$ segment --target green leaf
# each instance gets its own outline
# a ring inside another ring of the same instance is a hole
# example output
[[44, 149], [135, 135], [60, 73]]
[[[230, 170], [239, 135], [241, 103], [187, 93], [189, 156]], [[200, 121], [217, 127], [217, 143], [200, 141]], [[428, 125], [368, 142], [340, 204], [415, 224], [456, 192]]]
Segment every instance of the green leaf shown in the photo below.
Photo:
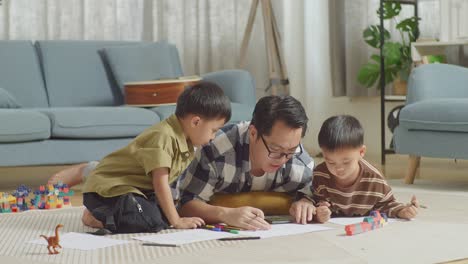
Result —
[[[363, 37], [366, 43], [373, 47], [377, 49], [381, 47], [380, 35], [381, 31], [380, 30], [380, 26], [374, 25], [372, 25], [368, 27], [363, 31]], [[386, 41], [390, 39], [390, 32], [385, 29], [384, 30], [384, 40]]]
[[[370, 61], [361, 67], [358, 73], [358, 82], [368, 88], [370, 88], [377, 84], [377, 89], [380, 89], [380, 77], [381, 79], [380, 70], [380, 56], [375, 54], [371, 56], [371, 61], [377, 61], [377, 64]], [[401, 70], [401, 66], [394, 64], [390, 64], [385, 61], [385, 70], [384, 68], [385, 76], [385, 84], [391, 83], [397, 76]]]
[[368, 88], [373, 87], [380, 75], [380, 64], [375, 64], [370, 62], [366, 64], [359, 70], [358, 77], [358, 79], [359, 83], [360, 83]]
[[381, 56], [380, 58], [380, 55], [373, 54], [372, 56], [371, 54], [371, 59], [380, 64], [381, 61], [380, 60]]
[[404, 32], [407, 32], [410, 40], [410, 42], [415, 42], [419, 35], [418, 25], [420, 18], [418, 17], [412, 17], [404, 20], [397, 24], [396, 28]]
[[384, 56], [386, 65], [401, 64], [402, 55], [401, 50], [402, 46], [400, 43], [394, 42], [387, 42], [384, 44], [383, 51]]
[[[383, 6], [383, 18], [386, 19], [390, 19], [394, 17], [398, 16], [402, 8], [400, 3], [393, 1], [384, 1]], [[378, 17], [380, 18], [381, 16], [380, 7], [377, 11]]]
[[387, 67], [385, 67], [385, 84], [389, 84], [390, 83], [394, 81], [392, 80], [395, 80], [398, 74], [400, 67], [399, 67], [395, 65], [390, 65]]

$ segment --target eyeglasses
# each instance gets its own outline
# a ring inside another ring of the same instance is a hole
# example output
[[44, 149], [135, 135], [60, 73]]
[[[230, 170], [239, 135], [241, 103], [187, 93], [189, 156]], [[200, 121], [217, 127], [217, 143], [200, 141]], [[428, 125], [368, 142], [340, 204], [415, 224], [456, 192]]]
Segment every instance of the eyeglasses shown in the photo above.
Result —
[[272, 159], [281, 159], [283, 156], [287, 158], [285, 159], [290, 159], [294, 157], [297, 157], [302, 154], [303, 150], [301, 144], [299, 144], [300, 151], [298, 152], [290, 153], [278, 152], [274, 152], [270, 150], [263, 136], [260, 136], [264, 145], [266, 148], [268, 152], [268, 157]]

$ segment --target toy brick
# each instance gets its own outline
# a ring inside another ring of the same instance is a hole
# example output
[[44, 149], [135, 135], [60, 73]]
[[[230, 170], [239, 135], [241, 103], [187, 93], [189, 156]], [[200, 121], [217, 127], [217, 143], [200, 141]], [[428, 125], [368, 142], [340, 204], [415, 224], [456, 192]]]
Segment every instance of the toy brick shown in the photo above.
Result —
[[370, 216], [363, 218], [363, 222], [355, 224], [350, 225], [346, 225], [345, 228], [346, 235], [350, 236], [353, 235], [366, 232], [369, 231], [383, 227], [388, 222], [387, 218], [388, 219], [386, 214], [382, 214], [381, 215], [379, 211], [371, 211]]

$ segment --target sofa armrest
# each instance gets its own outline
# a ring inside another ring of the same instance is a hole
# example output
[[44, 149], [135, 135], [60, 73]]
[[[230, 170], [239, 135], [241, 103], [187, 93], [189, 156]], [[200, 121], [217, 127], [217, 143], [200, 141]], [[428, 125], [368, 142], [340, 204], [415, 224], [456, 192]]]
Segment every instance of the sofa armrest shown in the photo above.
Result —
[[203, 75], [202, 74], [203, 80], [208, 81], [215, 83], [220, 86], [232, 102], [240, 103], [249, 105], [254, 106], [256, 101], [255, 88], [255, 83], [253, 78], [249, 72], [242, 70], [225, 70], [223, 71], [214, 72]]
[[416, 103], [414, 102], [430, 99], [455, 98], [468, 98], [468, 69], [460, 66], [445, 64], [429, 64], [427, 65], [423, 65], [418, 67], [413, 70], [410, 76], [408, 85], [407, 104]]

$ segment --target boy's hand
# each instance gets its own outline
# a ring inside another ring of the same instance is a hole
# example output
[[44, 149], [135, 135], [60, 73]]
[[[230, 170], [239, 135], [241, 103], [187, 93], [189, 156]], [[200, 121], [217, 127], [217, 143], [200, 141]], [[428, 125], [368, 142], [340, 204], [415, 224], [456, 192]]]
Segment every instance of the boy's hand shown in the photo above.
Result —
[[312, 220], [316, 209], [312, 202], [307, 199], [303, 198], [293, 203], [292, 204], [289, 210], [290, 215], [292, 216], [296, 223], [307, 224], [307, 222], [313, 221]]
[[398, 212], [397, 217], [404, 219], [410, 219], [415, 218], [418, 212], [419, 204], [415, 196], [413, 196], [411, 200], [411, 203], [409, 204], [404, 208]]
[[225, 215], [223, 220], [226, 224], [248, 230], [267, 230], [271, 228], [270, 224], [264, 220], [264, 215], [263, 211], [257, 208], [252, 207], [248, 206], [242, 206], [244, 207], [233, 208], [229, 208]]
[[318, 205], [319, 205], [316, 209], [316, 211], [315, 220], [320, 223], [324, 223], [328, 221], [330, 218], [331, 214], [331, 210], [329, 209], [330, 205], [328, 202], [319, 202]]
[[172, 225], [173, 227], [177, 229], [194, 229], [198, 227], [205, 225], [204, 221], [201, 218], [197, 217], [179, 217]]

